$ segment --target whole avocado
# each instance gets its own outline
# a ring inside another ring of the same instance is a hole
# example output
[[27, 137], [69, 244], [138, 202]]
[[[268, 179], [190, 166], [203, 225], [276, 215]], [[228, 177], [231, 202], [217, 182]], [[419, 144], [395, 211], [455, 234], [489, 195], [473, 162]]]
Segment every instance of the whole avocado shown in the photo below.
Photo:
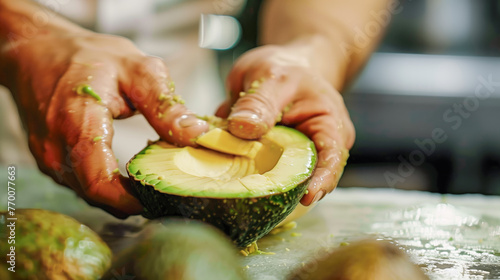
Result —
[[419, 267], [413, 263], [405, 252], [390, 242], [371, 239], [365, 239], [338, 248], [306, 264], [300, 269], [289, 276], [288, 280], [395, 280], [427, 280], [429, 279]]
[[228, 280], [241, 280], [245, 279], [236, 253], [236, 249], [223, 233], [209, 225], [196, 221], [170, 220], [160, 224], [155, 224], [146, 229], [139, 242], [127, 250], [123, 251], [113, 263], [112, 267], [103, 278], [104, 280], [123, 279], [148, 280], [217, 280], [221, 279]]
[[[3, 280], [17, 279], [21, 280], [26, 279], [46, 280], [53, 279], [63, 280], [70, 279], [99, 279], [110, 266], [112, 257], [110, 249], [95, 232], [86, 226], [71, 218], [62, 214], [50, 211], [38, 209], [17, 209], [11, 216], [9, 212], [0, 212], [0, 251], [7, 259], [0, 263], [0, 270], [6, 272], [0, 275]], [[11, 228], [15, 234], [13, 239], [15, 243], [4, 242], [12, 235]], [[14, 250], [15, 257], [14, 262], [8, 263], [12, 258], [6, 255], [12, 252]], [[9, 272], [11, 264], [16, 264]]]

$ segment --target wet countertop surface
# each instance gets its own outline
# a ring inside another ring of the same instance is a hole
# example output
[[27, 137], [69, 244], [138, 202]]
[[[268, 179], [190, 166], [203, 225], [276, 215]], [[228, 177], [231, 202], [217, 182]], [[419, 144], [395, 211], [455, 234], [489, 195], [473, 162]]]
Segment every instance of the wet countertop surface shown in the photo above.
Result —
[[[431, 279], [500, 279], [500, 196], [466, 195], [442, 195], [423, 192], [386, 189], [374, 189], [352, 188], [350, 189], [338, 189], [319, 203], [308, 213], [297, 221], [297, 227], [293, 229], [265, 237], [259, 241], [259, 247], [262, 251], [275, 253], [268, 255], [252, 255], [248, 257], [242, 257], [243, 267], [250, 279], [270, 280], [275, 279], [284, 279], [295, 269], [317, 258], [326, 249], [337, 247], [344, 243], [368, 237], [372, 237], [392, 241], [407, 252], [415, 263], [419, 264]], [[97, 231], [116, 253], [126, 247], [140, 232], [146, 220], [139, 216], [131, 217], [125, 220], [118, 220], [98, 209], [89, 206], [82, 200], [76, 197], [72, 191], [58, 185], [35, 169], [18, 167], [18, 174], [16, 180], [16, 208], [41, 208], [57, 211], [71, 216]], [[7, 202], [7, 192], [3, 190], [0, 194], [0, 210], [5, 210]]]

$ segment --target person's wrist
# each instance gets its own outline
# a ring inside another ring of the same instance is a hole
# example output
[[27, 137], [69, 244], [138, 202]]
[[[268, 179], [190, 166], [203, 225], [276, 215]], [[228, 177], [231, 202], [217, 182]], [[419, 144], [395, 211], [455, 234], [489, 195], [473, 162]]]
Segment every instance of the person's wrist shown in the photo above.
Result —
[[338, 47], [341, 38], [339, 37], [339, 42], [335, 42], [332, 36], [319, 33], [307, 35], [298, 37], [291, 41], [283, 45], [294, 52], [302, 54], [309, 64], [313, 71], [328, 81], [339, 91], [343, 88], [345, 77], [349, 62], [349, 58], [344, 56]]

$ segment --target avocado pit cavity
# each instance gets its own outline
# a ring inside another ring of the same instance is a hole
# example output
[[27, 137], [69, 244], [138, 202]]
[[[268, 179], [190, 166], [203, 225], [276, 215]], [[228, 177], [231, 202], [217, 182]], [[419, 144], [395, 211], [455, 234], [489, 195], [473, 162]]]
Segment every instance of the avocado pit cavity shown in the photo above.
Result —
[[243, 140], [220, 128], [214, 128], [194, 141], [199, 147], [178, 147], [163, 141], [151, 143], [127, 163], [127, 171], [137, 192], [139, 199], [147, 211], [145, 215], [149, 218], [176, 216], [204, 221], [216, 226], [224, 232], [239, 246], [246, 246], [269, 232], [295, 209], [304, 194], [316, 164], [317, 157], [314, 143], [303, 134], [291, 128], [280, 126], [276, 126], [258, 140]]

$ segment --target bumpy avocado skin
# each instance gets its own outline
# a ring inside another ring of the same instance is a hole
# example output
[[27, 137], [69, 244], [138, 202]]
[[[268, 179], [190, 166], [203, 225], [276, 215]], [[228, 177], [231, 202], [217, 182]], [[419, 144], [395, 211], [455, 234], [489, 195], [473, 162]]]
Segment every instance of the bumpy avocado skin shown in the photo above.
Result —
[[155, 279], [176, 280], [241, 280], [245, 279], [235, 248], [223, 234], [211, 226], [195, 221], [174, 220], [170, 219], [162, 224], [155, 224], [149, 227], [139, 242], [129, 249], [124, 251], [113, 264], [112, 268], [104, 275], [103, 280], [124, 279], [147, 280]]
[[[41, 280], [50, 279], [99, 279], [111, 265], [111, 251], [98, 235], [86, 226], [71, 218], [62, 214], [50, 211], [38, 209], [17, 209], [14, 216], [9, 216], [7, 212], [0, 212], [0, 236], [3, 240], [8, 234], [6, 224], [12, 221], [6, 218], [16, 217], [15, 244], [7, 244], [7, 242], [0, 242], [0, 252], [5, 252], [15, 245], [16, 264], [14, 273], [9, 271], [0, 279], [37, 279]], [[4, 260], [0, 264], [0, 270], [7, 270], [6, 264]]]
[[154, 187], [136, 179], [133, 180], [139, 198], [146, 207], [146, 212], [144, 215], [148, 218], [156, 218], [170, 216], [175, 216], [203, 221], [213, 225], [221, 230], [232, 239], [237, 246], [244, 247], [259, 239], [268, 233], [291, 213], [295, 208], [306, 191], [310, 178], [299, 184], [288, 192], [261, 197], [249, 198], [225, 198], [191, 197], [168, 194], [157, 191]]
[[333, 251], [319, 257], [302, 266], [300, 270], [294, 272], [286, 279], [293, 280], [380, 280], [427, 280], [429, 279], [418, 266], [412, 263], [406, 253], [387, 241], [382, 241], [371, 239], [367, 239], [355, 242], [347, 246], [340, 247]]

